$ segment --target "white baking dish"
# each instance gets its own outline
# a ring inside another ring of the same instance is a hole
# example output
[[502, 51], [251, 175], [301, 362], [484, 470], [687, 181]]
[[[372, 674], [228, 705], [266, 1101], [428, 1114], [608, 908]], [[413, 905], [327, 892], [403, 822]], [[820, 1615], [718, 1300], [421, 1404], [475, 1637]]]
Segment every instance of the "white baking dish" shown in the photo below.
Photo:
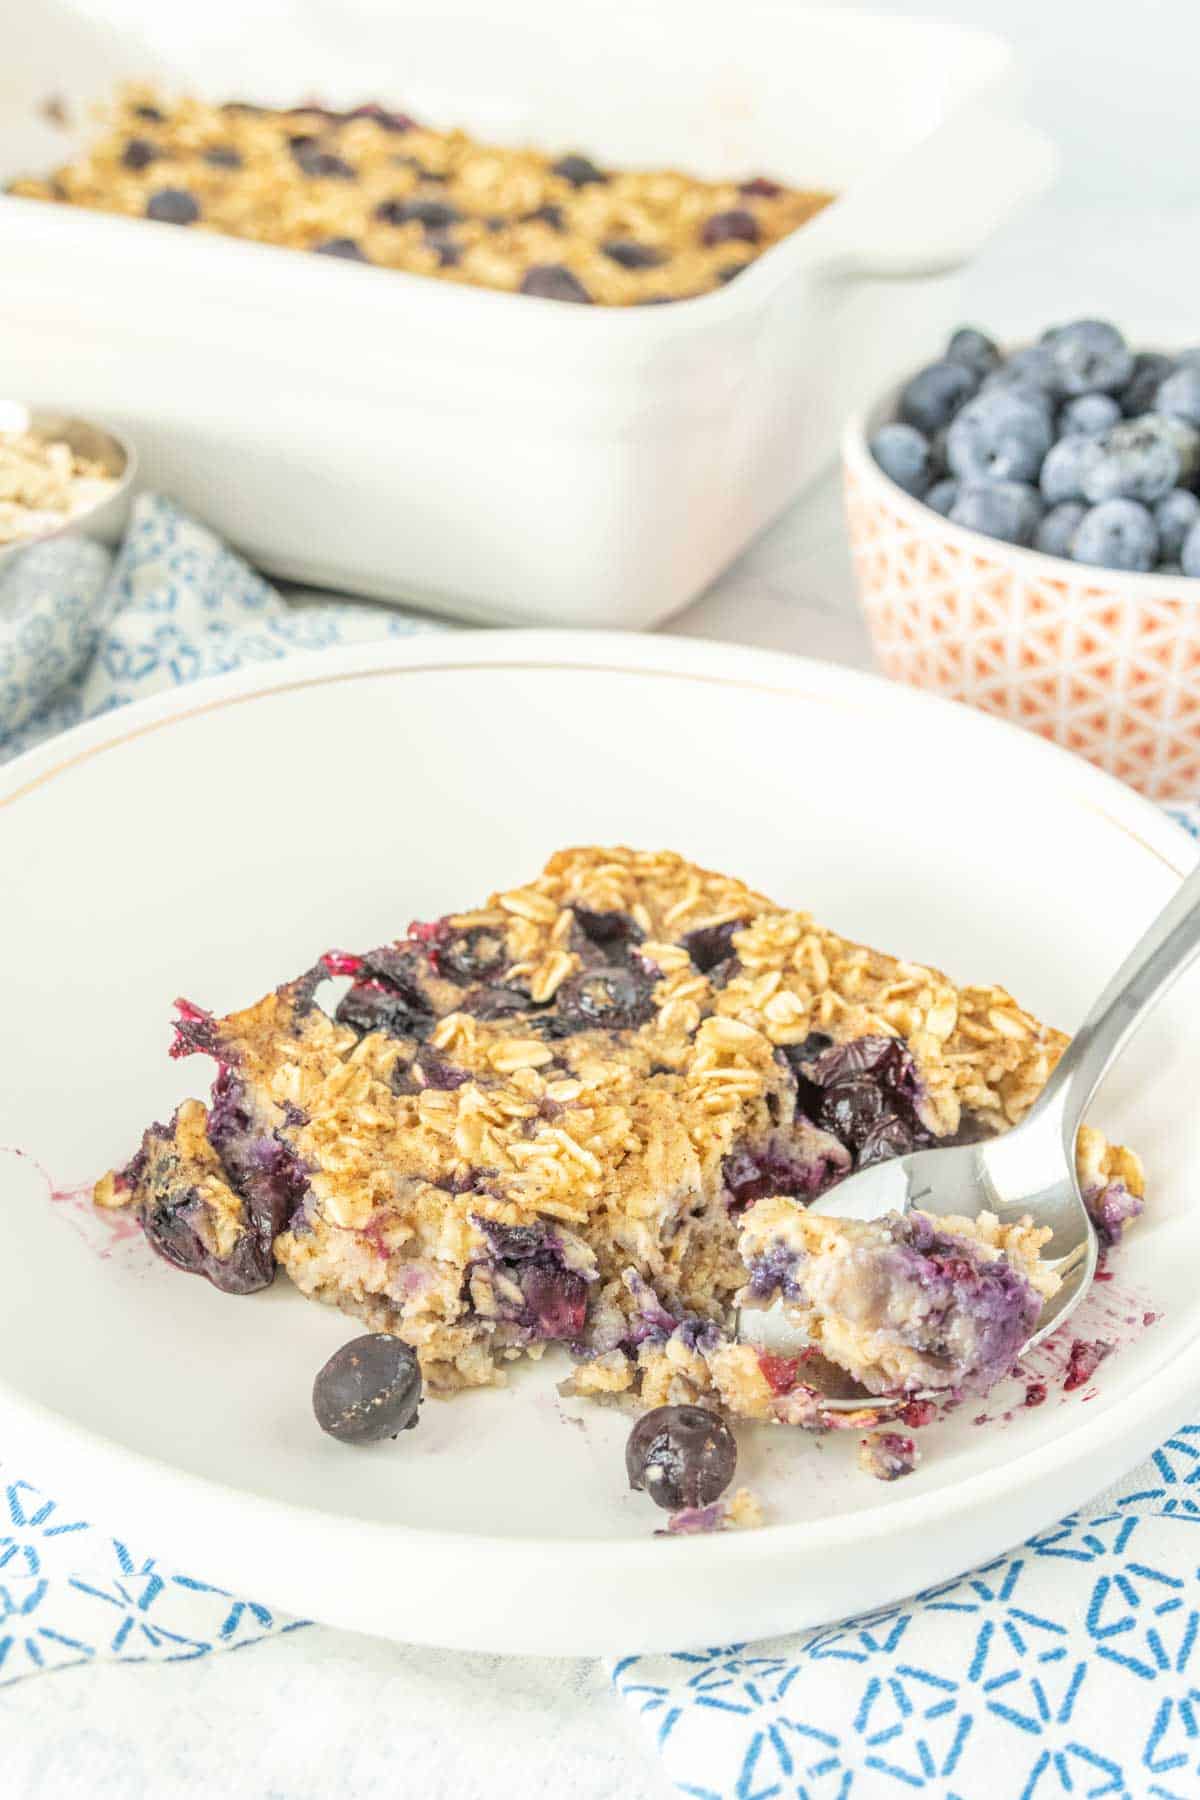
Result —
[[841, 417], [880, 388], [944, 322], [946, 283], [914, 281], [958, 266], [1054, 169], [1047, 140], [992, 110], [1010, 58], [999, 40], [952, 26], [750, 0], [715, 10], [664, 0], [649, 8], [564, 0], [309, 0], [288, 22], [261, 2], [210, 33], [201, 8], [168, 9], [173, 50], [97, 32], [69, 8], [32, 8], [0, 66], [0, 179], [61, 161], [67, 146], [41, 112], [47, 94], [66, 95], [74, 116], [119, 80], [145, 74], [216, 96], [286, 100], [315, 91], [334, 104], [375, 97], [506, 140], [584, 149], [613, 163], [666, 162], [707, 174], [769, 172], [800, 184], [834, 187], [844, 197], [718, 293], [667, 307], [593, 310], [484, 291], [198, 234], [0, 196], [0, 391], [105, 417], [136, 441], [145, 478], [191, 505], [270, 572], [487, 620], [646, 626], [696, 595], [834, 454]]

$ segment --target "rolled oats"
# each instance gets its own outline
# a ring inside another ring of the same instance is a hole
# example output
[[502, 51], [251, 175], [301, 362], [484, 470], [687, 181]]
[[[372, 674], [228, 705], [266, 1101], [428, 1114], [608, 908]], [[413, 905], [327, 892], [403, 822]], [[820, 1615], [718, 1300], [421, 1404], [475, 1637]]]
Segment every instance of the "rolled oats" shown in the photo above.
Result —
[[830, 202], [830, 193], [798, 190], [759, 177], [747, 182], [699, 180], [672, 170], [601, 170], [584, 157], [483, 144], [459, 130], [439, 131], [375, 106], [337, 113], [313, 104], [279, 112], [243, 104], [212, 105], [194, 98], [167, 99], [149, 87], [131, 87], [117, 96], [91, 148], [49, 176], [16, 180], [8, 191], [26, 197], [172, 223], [467, 284], [607, 305], [631, 305], [686, 298], [717, 288]]

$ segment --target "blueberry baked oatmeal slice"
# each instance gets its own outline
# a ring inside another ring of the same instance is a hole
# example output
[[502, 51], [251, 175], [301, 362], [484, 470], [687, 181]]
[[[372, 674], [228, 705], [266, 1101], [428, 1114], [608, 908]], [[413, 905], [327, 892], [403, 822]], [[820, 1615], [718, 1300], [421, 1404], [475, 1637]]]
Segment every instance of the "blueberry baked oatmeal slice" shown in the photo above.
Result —
[[633, 306], [682, 299], [720, 288], [777, 241], [804, 224], [834, 198], [826, 192], [798, 190], [762, 176], [711, 182], [669, 169], [606, 169], [578, 152], [561, 154], [482, 143], [461, 131], [433, 129], [400, 112], [369, 104], [340, 112], [312, 103], [281, 111], [240, 102], [216, 105], [188, 96], [173, 101], [149, 87], [131, 87], [118, 96], [102, 131], [85, 151], [47, 177], [15, 180], [7, 191], [21, 197], [72, 205], [303, 250], [345, 262], [367, 264], [572, 303]]
[[[218, 1070], [209, 1105], [188, 1101], [169, 1124], [151, 1126], [130, 1165], [98, 1184], [99, 1204], [132, 1207], [159, 1254], [238, 1295], [266, 1285], [280, 1266], [299, 1288], [412, 1345], [432, 1393], [501, 1381], [505, 1363], [559, 1342], [572, 1354], [576, 1392], [627, 1395], [645, 1407], [700, 1401], [743, 1416], [811, 1424], [818, 1418], [800, 1368], [733, 1340], [734, 1303], [748, 1286], [805, 1305], [835, 1354], [876, 1394], [904, 1395], [929, 1369], [904, 1332], [922, 1282], [938, 1275], [957, 1325], [940, 1387], [986, 1386], [1052, 1277], [1037, 1264], [1038, 1235], [942, 1221], [927, 1244], [919, 1220], [869, 1240], [804, 1215], [803, 1204], [861, 1166], [920, 1147], [1002, 1130], [1028, 1110], [1067, 1042], [994, 987], [956, 986], [939, 972], [856, 944], [675, 853], [586, 848], [557, 852], [537, 879], [362, 954], [335, 952], [247, 1009], [221, 1018], [182, 1004], [174, 1054], [210, 1056]], [[1142, 1204], [1138, 1159], [1089, 1130], [1080, 1136], [1079, 1167], [1095, 1216], [1111, 1241]], [[847, 1267], [870, 1271], [879, 1305], [858, 1337], [835, 1329]], [[1010, 1297], [1002, 1323], [971, 1297], [994, 1288]]]

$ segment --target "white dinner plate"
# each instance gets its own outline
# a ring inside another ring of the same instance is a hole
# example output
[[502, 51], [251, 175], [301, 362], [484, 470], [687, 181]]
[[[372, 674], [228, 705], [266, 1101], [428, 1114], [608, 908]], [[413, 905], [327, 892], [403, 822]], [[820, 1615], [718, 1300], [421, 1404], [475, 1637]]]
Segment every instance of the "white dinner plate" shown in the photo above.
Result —
[[418, 1431], [364, 1452], [322, 1437], [309, 1411], [312, 1374], [354, 1327], [278, 1282], [267, 1294], [233, 1299], [157, 1260], [135, 1231], [115, 1232], [88, 1208], [84, 1185], [133, 1150], [145, 1125], [208, 1084], [205, 1064], [167, 1060], [171, 1001], [181, 993], [220, 1012], [246, 1003], [332, 946], [365, 947], [534, 874], [554, 847], [583, 841], [673, 848], [818, 915], [843, 932], [968, 979], [1002, 982], [1042, 1017], [1069, 1028], [1194, 858], [1191, 843], [1152, 807], [1081, 762], [991, 719], [849, 671], [764, 653], [665, 638], [482, 633], [347, 649], [219, 680], [139, 704], [61, 737], [0, 772], [0, 1213], [0, 1447], [6, 1464], [191, 1572], [296, 1613], [395, 1638], [477, 1649], [566, 1654], [672, 1648], [766, 1635], [882, 1604], [1008, 1548], [1130, 1467], [1185, 1417], [1200, 1392], [1200, 1107], [1200, 976], [1187, 979], [1144, 1030], [1096, 1102], [1095, 1121], [1145, 1155], [1152, 1203], [1073, 1333], [1117, 1346], [1086, 1389], [1065, 1393], [1053, 1352], [1040, 1366], [1047, 1402], [1027, 1408], [1019, 1384], [989, 1402], [982, 1428], [970, 1406], [922, 1434], [923, 1463], [909, 1479], [884, 1487], [856, 1469], [853, 1433], [821, 1439], [782, 1429], [740, 1430], [740, 1477], [765, 1503], [765, 1528], [676, 1541], [653, 1535], [663, 1516], [624, 1483], [625, 1414], [558, 1397], [569, 1364], [557, 1352], [514, 1374], [508, 1388], [425, 1405]]

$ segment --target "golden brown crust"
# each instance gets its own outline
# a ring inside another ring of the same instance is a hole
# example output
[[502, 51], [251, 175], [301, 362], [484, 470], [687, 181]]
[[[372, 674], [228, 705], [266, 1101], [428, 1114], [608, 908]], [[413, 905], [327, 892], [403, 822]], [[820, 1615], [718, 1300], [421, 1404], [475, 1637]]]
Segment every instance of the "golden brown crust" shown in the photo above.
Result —
[[[512, 1355], [540, 1352], [541, 1340], [520, 1326], [515, 1272], [496, 1251], [488, 1230], [517, 1227], [550, 1232], [558, 1264], [587, 1285], [589, 1352], [574, 1377], [577, 1391], [614, 1394], [637, 1388], [645, 1405], [710, 1394], [749, 1417], [784, 1416], [750, 1349], [701, 1332], [705, 1320], [722, 1327], [745, 1276], [727, 1181], [730, 1156], [781, 1140], [793, 1161], [845, 1169], [846, 1150], [797, 1112], [797, 1082], [782, 1052], [818, 1031], [839, 1043], [869, 1037], [904, 1037], [916, 1068], [918, 1111], [930, 1133], [957, 1131], [965, 1107], [995, 1129], [1016, 1120], [1033, 1100], [1066, 1042], [996, 988], [957, 988], [943, 973], [857, 945], [674, 853], [587, 847], [558, 851], [534, 880], [415, 933], [387, 952], [415, 974], [428, 1017], [417, 1035], [358, 1032], [326, 1015], [300, 982], [212, 1024], [204, 1043], [253, 1095], [256, 1121], [307, 1171], [305, 1204], [275, 1240], [275, 1256], [299, 1287], [415, 1344], [435, 1391], [495, 1381]], [[646, 1002], [638, 1024], [614, 1030], [564, 1023], [563, 1005], [578, 985], [623, 956]], [[482, 1017], [447, 948], [473, 934], [486, 947], [491, 980], [522, 1008], [513, 1015]], [[1137, 1160], [1095, 1138], [1081, 1138], [1081, 1155], [1142, 1191]], [[689, 934], [726, 927], [716, 965]], [[690, 1326], [663, 1344], [662, 1308]], [[619, 955], [604, 932], [626, 933]]]
[[[473, 285], [516, 290], [529, 269], [550, 266], [569, 271], [595, 303], [621, 306], [711, 290], [820, 210], [833, 196], [765, 182], [747, 190], [733, 181], [708, 182], [671, 170], [614, 171], [578, 186], [554, 170], [555, 155], [480, 143], [460, 131], [438, 131], [415, 124], [403, 130], [371, 116], [341, 117], [302, 107], [283, 112], [214, 106], [190, 97], [172, 102], [149, 87], [134, 87], [119, 95], [103, 132], [86, 152], [45, 179], [21, 179], [10, 185], [14, 194], [142, 217], [152, 195], [166, 188], [186, 191], [200, 208], [195, 228], [306, 250], [348, 241], [371, 263]], [[448, 224], [428, 228], [419, 221], [393, 223], [377, 209], [416, 200], [452, 207]], [[707, 244], [704, 229], [715, 215], [738, 213], [755, 241], [734, 234]], [[605, 245], [635, 245], [655, 260], [633, 268], [604, 250]], [[307, 173], [293, 141], [326, 158], [329, 175]]]

